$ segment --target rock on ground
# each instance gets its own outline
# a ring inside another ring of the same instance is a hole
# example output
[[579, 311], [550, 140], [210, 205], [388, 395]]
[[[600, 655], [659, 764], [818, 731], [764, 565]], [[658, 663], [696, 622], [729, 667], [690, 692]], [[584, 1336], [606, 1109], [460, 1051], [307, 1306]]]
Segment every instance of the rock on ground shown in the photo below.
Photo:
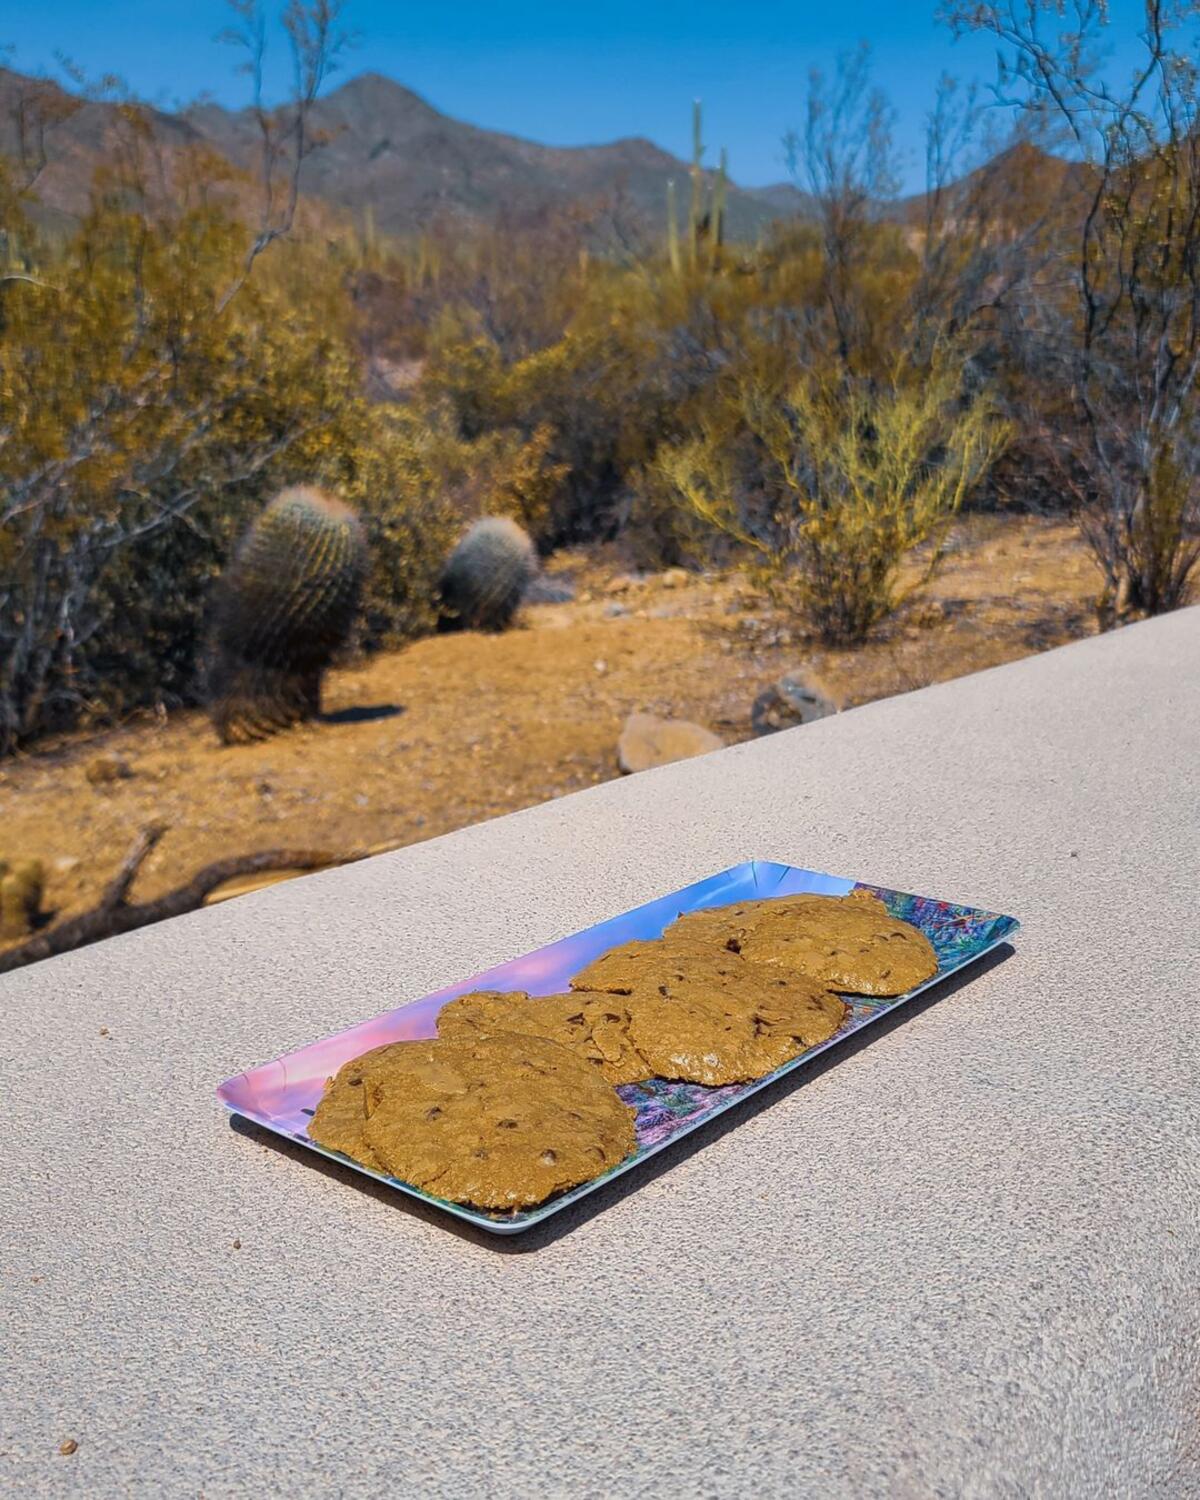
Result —
[[560, 604], [572, 602], [575, 597], [575, 590], [570, 581], [562, 578], [552, 577], [539, 573], [526, 587], [522, 599], [523, 604]]
[[638, 712], [627, 717], [618, 744], [618, 760], [621, 771], [629, 774], [710, 752], [723, 747], [724, 741], [710, 730], [689, 721], [664, 719], [654, 715]]
[[127, 761], [114, 754], [102, 754], [90, 759], [85, 768], [85, 778], [91, 785], [105, 785], [118, 781], [131, 779], [135, 773]]
[[815, 721], [836, 712], [838, 706], [821, 691], [813, 679], [799, 672], [792, 672], [784, 675], [760, 693], [754, 702], [751, 712], [751, 723], [755, 734], [761, 736]]

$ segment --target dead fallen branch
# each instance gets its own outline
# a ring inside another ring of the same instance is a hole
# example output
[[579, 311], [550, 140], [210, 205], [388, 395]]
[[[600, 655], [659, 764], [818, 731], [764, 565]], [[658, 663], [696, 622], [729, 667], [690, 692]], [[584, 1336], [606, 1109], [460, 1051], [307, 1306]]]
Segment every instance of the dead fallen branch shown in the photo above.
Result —
[[210, 892], [231, 879], [279, 869], [310, 871], [352, 862], [366, 856], [363, 850], [340, 856], [324, 850], [275, 849], [218, 860], [203, 868], [190, 881], [154, 900], [131, 904], [126, 898], [141, 866], [166, 833], [167, 825], [151, 825], [140, 833], [96, 906], [0, 954], [0, 975], [44, 959], [66, 953], [110, 937], [199, 909]]

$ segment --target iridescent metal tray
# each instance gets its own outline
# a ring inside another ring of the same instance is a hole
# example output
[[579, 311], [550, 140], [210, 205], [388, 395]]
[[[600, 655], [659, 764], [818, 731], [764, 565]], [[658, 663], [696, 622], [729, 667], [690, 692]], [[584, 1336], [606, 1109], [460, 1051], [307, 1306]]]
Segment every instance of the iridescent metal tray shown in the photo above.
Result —
[[[917, 896], [775, 863], [750, 860], [566, 938], [226, 1080], [217, 1090], [218, 1098], [232, 1112], [489, 1232], [513, 1235], [545, 1220], [686, 1134], [970, 964], [1009, 938], [1020, 926], [1014, 918], [927, 897]], [[846, 996], [851, 1011], [836, 1035], [758, 1081], [716, 1088], [654, 1079], [617, 1088], [619, 1095], [636, 1110], [637, 1151], [604, 1175], [524, 1212], [487, 1213], [441, 1199], [314, 1144], [305, 1130], [327, 1080], [348, 1060], [380, 1044], [435, 1036], [438, 1010], [449, 1000], [476, 989], [552, 994], [567, 988], [570, 977], [612, 947], [631, 940], [657, 937], [679, 913], [751, 899], [808, 892], [841, 896], [857, 886], [883, 899], [892, 914], [924, 930], [940, 960], [938, 974], [902, 996], [883, 999]]]

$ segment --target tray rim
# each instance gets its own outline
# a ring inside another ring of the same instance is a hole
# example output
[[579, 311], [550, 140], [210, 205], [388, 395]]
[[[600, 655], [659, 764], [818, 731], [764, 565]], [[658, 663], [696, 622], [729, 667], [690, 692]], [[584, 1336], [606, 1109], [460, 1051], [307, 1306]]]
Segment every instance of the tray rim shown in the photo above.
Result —
[[[510, 1236], [528, 1231], [739, 1105], [944, 981], [973, 967], [1021, 930], [1021, 921], [1011, 915], [883, 886], [874, 887], [893, 894], [959, 906], [1008, 925], [984, 947], [880, 1007], [850, 1030], [838, 1033], [761, 1078], [745, 1084], [735, 1097], [721, 1100], [662, 1139], [636, 1152], [603, 1174], [522, 1213], [519, 1218], [495, 1218], [484, 1212], [434, 1196], [400, 1179], [374, 1171], [343, 1154], [328, 1149], [267, 1117], [235, 1106], [224, 1092], [247, 1076], [359, 1026], [424, 1004], [446, 990], [473, 984], [498, 970], [581, 936], [606, 923], [637, 914], [646, 908], [721, 878], [730, 878], [749, 868], [757, 881], [759, 871], [779, 872], [780, 881], [791, 873], [844, 884], [850, 888], [873, 883], [772, 860], [747, 859], [716, 871], [537, 947], [424, 995], [246, 1069], [222, 1081], [215, 1094], [228, 1115], [241, 1118], [400, 1193], [491, 1234]], [[734, 896], [729, 902], [715, 902], [710, 910], [740, 899]]]

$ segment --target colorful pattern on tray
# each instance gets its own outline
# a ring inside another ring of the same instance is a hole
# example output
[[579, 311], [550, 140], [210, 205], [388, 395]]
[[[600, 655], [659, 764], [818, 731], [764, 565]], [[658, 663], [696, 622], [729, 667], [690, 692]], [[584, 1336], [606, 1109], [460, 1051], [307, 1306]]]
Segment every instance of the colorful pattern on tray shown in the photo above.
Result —
[[[680, 913], [744, 900], [803, 893], [843, 895], [856, 887], [880, 898], [893, 916], [919, 927], [931, 941], [939, 961], [939, 974], [929, 984], [966, 965], [1013, 932], [1018, 925], [1014, 918], [782, 865], [755, 861], [740, 865], [485, 972], [418, 1001], [404, 1005], [230, 1079], [217, 1090], [226, 1108], [316, 1149], [305, 1129], [327, 1080], [349, 1059], [384, 1043], [434, 1037], [438, 1012], [446, 1002], [475, 990], [523, 990], [533, 995], [550, 995], [565, 990], [572, 975], [619, 943], [659, 936]], [[617, 1094], [636, 1110], [637, 1151], [613, 1171], [525, 1212], [497, 1216], [450, 1203], [388, 1178], [402, 1191], [485, 1228], [524, 1229], [569, 1204], [679, 1135], [700, 1125], [909, 999], [908, 995], [891, 998], [847, 997], [851, 1012], [835, 1037], [759, 1081], [716, 1088], [658, 1080], [619, 1086]]]

